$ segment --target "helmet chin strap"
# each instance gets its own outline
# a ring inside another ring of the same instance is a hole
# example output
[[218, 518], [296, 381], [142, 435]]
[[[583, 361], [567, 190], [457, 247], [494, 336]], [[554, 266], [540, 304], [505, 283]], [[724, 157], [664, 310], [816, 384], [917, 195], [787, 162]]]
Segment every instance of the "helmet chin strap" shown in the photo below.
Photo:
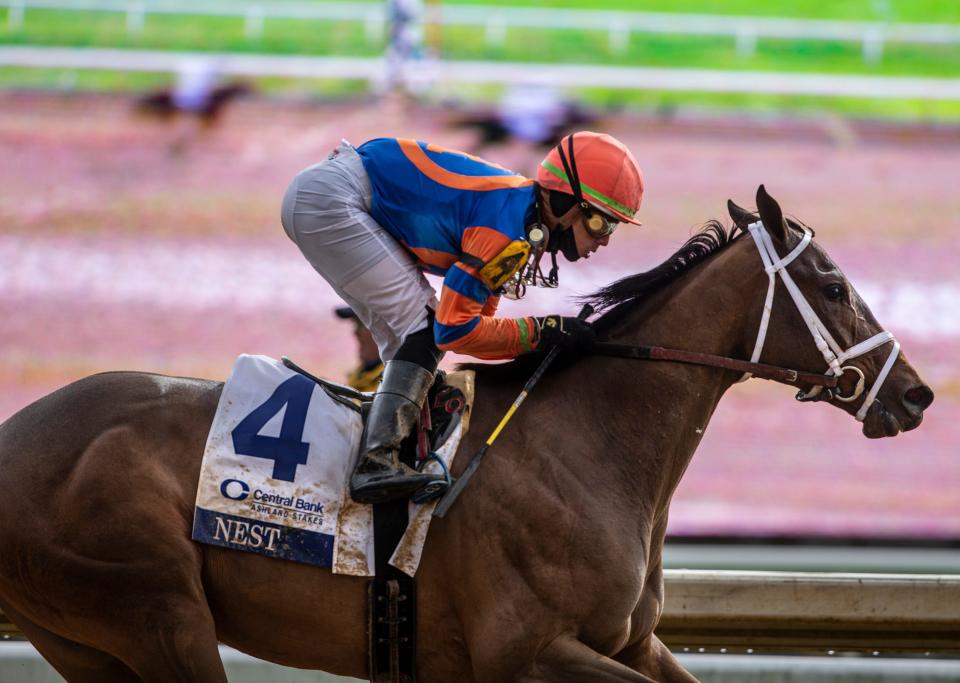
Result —
[[557, 270], [556, 259], [556, 253], [560, 251], [569, 262], [575, 262], [581, 258], [576, 244], [573, 223], [565, 224], [563, 219], [569, 217], [576, 221], [578, 204], [571, 205], [562, 216], [556, 216], [554, 205], [550, 204], [550, 212], [554, 224], [549, 226], [550, 235], [547, 247], [553, 258], [553, 269]]
[[556, 282], [558, 275], [557, 252], [562, 253], [567, 261], [574, 262], [580, 259], [580, 255], [576, 245], [576, 241], [572, 224], [566, 226], [562, 220], [565, 216], [576, 215], [577, 205], [572, 205], [562, 217], [554, 215], [552, 206], [550, 206], [550, 215], [554, 219], [552, 225], [543, 220], [539, 196], [537, 202], [537, 209], [540, 222], [548, 226], [549, 236], [545, 250], [551, 254], [552, 266], [549, 279]]
[[557, 252], [562, 253], [568, 262], [575, 262], [581, 258], [577, 248], [575, 235], [572, 227], [567, 227], [562, 229], [552, 229], [548, 249], [554, 258], [554, 266], [556, 266], [556, 256]]

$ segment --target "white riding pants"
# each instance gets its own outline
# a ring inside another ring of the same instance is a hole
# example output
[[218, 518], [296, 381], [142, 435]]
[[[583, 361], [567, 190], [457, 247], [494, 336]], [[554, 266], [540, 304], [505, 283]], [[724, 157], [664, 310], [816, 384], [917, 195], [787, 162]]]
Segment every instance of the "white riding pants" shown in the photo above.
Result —
[[437, 306], [436, 294], [409, 252], [370, 215], [371, 191], [369, 180], [359, 156], [352, 146], [343, 140], [329, 159], [302, 170], [292, 181], [283, 199], [281, 221], [287, 234], [314, 268], [352, 309], [371, 332], [378, 346], [382, 361], [392, 360], [406, 336], [424, 328], [428, 321], [428, 309], [435, 310]]

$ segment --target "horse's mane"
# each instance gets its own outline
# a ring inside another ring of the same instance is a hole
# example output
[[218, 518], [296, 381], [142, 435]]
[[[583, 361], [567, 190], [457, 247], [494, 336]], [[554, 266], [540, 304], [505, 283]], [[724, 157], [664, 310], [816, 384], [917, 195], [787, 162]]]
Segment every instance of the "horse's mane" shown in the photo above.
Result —
[[593, 323], [598, 336], [602, 337], [652, 295], [666, 288], [695, 266], [722, 250], [742, 233], [736, 224], [728, 230], [718, 220], [710, 220], [665, 261], [651, 270], [623, 278], [591, 294], [577, 299], [580, 304], [590, 304], [598, 312], [605, 313]]
[[[725, 248], [744, 233], [736, 224], [727, 230], [718, 220], [710, 220], [679, 249], [664, 262], [650, 270], [623, 278], [593, 293], [577, 299], [578, 303], [589, 304], [602, 315], [594, 323], [594, 328], [601, 339], [607, 336], [610, 330], [641, 306], [654, 294], [668, 287], [691, 269]], [[481, 372], [485, 379], [495, 381], [514, 381], [528, 378], [543, 359], [545, 351], [536, 351], [522, 355], [511, 362], [499, 364], [468, 363], [460, 365], [460, 369], [472, 369]], [[578, 359], [569, 358], [553, 365], [568, 365]]]

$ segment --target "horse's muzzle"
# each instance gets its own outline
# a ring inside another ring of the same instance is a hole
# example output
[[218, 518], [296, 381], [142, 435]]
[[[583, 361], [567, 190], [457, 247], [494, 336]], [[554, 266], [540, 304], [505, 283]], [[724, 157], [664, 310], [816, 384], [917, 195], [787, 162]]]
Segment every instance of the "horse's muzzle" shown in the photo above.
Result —
[[915, 429], [922, 423], [924, 410], [932, 404], [934, 397], [932, 390], [928, 386], [920, 384], [902, 392], [900, 404], [896, 412], [889, 410], [878, 400], [871, 406], [863, 423], [863, 434], [869, 438], [878, 438], [895, 436], [901, 432], [906, 432]]
[[902, 396], [901, 401], [904, 407], [910, 412], [922, 416], [923, 411], [931, 405], [934, 399], [934, 393], [927, 385], [921, 384], [905, 391]]

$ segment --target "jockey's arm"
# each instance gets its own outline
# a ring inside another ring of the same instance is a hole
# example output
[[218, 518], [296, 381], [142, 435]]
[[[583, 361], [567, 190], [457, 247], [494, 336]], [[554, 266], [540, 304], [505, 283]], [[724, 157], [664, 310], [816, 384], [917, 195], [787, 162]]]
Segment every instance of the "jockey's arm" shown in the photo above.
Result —
[[474, 268], [458, 261], [450, 269], [445, 277], [434, 329], [435, 341], [441, 350], [454, 352], [488, 360], [510, 359], [536, 348], [537, 323], [530, 317], [515, 319], [498, 319], [493, 317], [498, 299], [479, 279]]
[[481, 316], [491, 317], [495, 316], [500, 300], [500, 296], [496, 295], [493, 295], [488, 298], [481, 311]]
[[505, 236], [491, 229], [470, 233], [476, 237], [464, 240], [464, 253], [469, 254], [471, 263], [460, 260], [450, 267], [444, 279], [434, 330], [435, 341], [440, 349], [468, 355], [487, 360], [509, 359], [536, 348], [537, 327], [533, 317], [514, 319], [498, 319], [494, 317], [499, 299], [483, 280], [477, 267], [478, 262], [486, 263], [501, 253], [511, 241]]

